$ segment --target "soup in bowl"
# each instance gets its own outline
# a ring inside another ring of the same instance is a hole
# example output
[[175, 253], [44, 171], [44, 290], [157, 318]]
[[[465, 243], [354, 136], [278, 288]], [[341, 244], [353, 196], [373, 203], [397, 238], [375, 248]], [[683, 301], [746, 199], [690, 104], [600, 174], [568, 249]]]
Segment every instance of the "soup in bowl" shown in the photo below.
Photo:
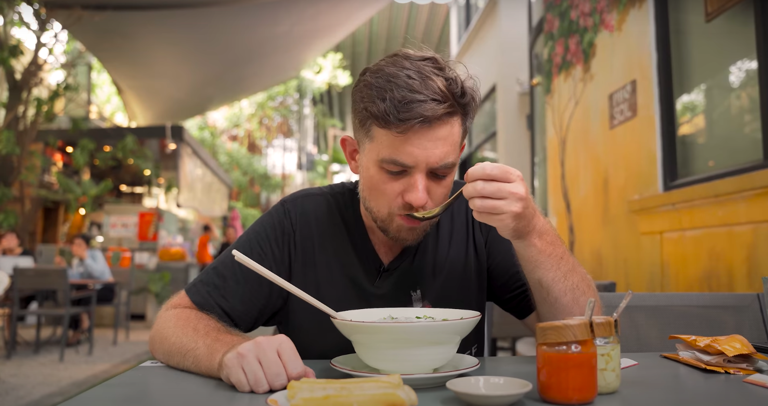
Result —
[[378, 308], [345, 311], [338, 314], [344, 319], [331, 319], [338, 330], [352, 342], [355, 351], [362, 361], [386, 374], [408, 374], [429, 373], [446, 364], [456, 353], [461, 341], [477, 325], [482, 315], [479, 311], [435, 308]]

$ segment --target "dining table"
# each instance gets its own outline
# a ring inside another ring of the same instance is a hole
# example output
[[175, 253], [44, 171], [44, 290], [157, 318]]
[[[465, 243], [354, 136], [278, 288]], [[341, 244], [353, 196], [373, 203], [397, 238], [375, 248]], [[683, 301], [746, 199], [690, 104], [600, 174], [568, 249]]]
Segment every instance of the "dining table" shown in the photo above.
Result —
[[[621, 356], [634, 361], [638, 364], [622, 370], [620, 388], [616, 393], [598, 396], [592, 404], [610, 406], [652, 406], [693, 405], [701, 406], [730, 405], [768, 405], [768, 389], [743, 382], [746, 376], [705, 371], [661, 357], [659, 353], [628, 353]], [[136, 406], [166, 406], [170, 405], [199, 406], [225, 405], [230, 406], [265, 406], [269, 394], [241, 393], [222, 381], [197, 375], [172, 368], [157, 361], [147, 361], [60, 404], [64, 406]], [[536, 357], [508, 356], [479, 358], [482, 366], [466, 375], [475, 376], [505, 376], [528, 380], [534, 387], [515, 406], [545, 405], [537, 393], [536, 382]], [[438, 387], [416, 390], [419, 406], [460, 406], [467, 405], [442, 384]], [[332, 368], [328, 360], [309, 360], [304, 363], [314, 370], [318, 378], [345, 378], [349, 376]]]

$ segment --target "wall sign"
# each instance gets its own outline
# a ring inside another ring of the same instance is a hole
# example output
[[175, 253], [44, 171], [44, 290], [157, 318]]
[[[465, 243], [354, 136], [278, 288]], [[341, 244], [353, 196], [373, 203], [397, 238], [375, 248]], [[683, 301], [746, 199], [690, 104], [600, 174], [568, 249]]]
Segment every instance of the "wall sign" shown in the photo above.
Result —
[[637, 103], [636, 80], [631, 81], [609, 95], [609, 112], [610, 130], [636, 117], [637, 113]]
[[111, 215], [107, 216], [106, 227], [104, 230], [105, 236], [116, 238], [135, 238], [137, 234], [139, 218], [136, 214], [131, 215]]

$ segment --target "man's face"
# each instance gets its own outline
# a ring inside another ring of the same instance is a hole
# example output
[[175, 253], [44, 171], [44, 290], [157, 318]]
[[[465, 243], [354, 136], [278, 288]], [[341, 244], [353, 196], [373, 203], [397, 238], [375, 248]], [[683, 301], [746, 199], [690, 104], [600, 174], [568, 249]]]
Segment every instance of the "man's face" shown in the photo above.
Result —
[[236, 237], [236, 232], [234, 228], [232, 227], [227, 227], [225, 231], [225, 236], [226, 238], [230, 243], [235, 241]]
[[76, 256], [80, 257], [84, 257], [86, 255], [88, 247], [85, 242], [85, 241], [80, 238], [75, 238], [72, 242], [71, 249], [72, 253]]
[[461, 123], [458, 118], [428, 127], [416, 129], [406, 134], [398, 134], [377, 128], [372, 129], [372, 137], [364, 143], [358, 154], [352, 154], [356, 159], [349, 160], [352, 171], [359, 174], [359, 192], [364, 212], [383, 234], [393, 242], [404, 245], [413, 245], [419, 242], [436, 221], [420, 222], [405, 216], [405, 214], [434, 208], [446, 201], [450, 194], [462, 149], [461, 136]]
[[15, 233], [9, 232], [3, 236], [0, 242], [0, 247], [4, 249], [14, 249], [18, 248], [20, 243], [18, 238]]

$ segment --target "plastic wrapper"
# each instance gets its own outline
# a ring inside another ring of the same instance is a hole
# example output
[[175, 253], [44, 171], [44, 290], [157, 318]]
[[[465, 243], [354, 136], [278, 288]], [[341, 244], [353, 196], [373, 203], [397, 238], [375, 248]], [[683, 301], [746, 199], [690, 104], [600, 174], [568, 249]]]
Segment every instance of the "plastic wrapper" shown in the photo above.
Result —
[[679, 339], [687, 343], [678, 345], [679, 354], [662, 354], [663, 357], [703, 369], [721, 373], [726, 373], [742, 375], [754, 375], [768, 366], [759, 360], [768, 360], [765, 356], [759, 354], [745, 338], [739, 335], [708, 337], [688, 335], [671, 335], [669, 339]]

